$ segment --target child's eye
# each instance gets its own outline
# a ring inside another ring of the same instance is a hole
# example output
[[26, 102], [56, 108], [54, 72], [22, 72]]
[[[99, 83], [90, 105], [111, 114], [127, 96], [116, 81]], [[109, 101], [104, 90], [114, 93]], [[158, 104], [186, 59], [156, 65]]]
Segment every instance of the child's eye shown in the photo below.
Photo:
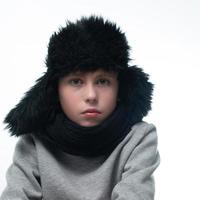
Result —
[[110, 83], [111, 82], [107, 79], [99, 79], [98, 81], [97, 79], [97, 84], [100, 85], [104, 86], [105, 85], [109, 85]]
[[68, 81], [70, 82], [69, 83], [73, 86], [79, 86], [84, 82], [80, 79], [72, 79]]

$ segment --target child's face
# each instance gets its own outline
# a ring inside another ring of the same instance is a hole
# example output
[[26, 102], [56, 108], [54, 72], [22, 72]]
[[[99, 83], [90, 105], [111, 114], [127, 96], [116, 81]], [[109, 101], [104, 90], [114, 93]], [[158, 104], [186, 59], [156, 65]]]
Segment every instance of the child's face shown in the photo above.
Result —
[[86, 127], [98, 125], [112, 113], [116, 107], [118, 91], [118, 86], [117, 73], [111, 72], [107, 72], [100, 69], [93, 72], [78, 72], [69, 74], [59, 80], [58, 88], [59, 94], [60, 103], [62, 108], [64, 112], [68, 117], [70, 119], [76, 123], [82, 126], [86, 126]]

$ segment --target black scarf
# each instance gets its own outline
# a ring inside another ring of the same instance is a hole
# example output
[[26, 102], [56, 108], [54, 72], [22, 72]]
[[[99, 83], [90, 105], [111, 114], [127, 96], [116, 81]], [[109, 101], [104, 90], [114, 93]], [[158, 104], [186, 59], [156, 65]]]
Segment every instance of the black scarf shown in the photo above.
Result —
[[117, 109], [104, 121], [100, 124], [96, 126], [90, 127], [84, 127], [77, 124], [68, 119], [65, 114], [61, 112], [61, 113], [57, 114], [55, 119], [53, 123], [48, 125], [45, 129], [45, 134], [37, 134], [44, 142], [50, 143], [52, 148], [56, 147], [65, 152], [75, 155], [86, 156], [90, 156], [90, 157], [103, 155], [110, 154], [119, 143], [123, 140], [130, 130], [132, 126], [136, 121], [131, 113], [125, 110], [124, 106], [117, 106]]

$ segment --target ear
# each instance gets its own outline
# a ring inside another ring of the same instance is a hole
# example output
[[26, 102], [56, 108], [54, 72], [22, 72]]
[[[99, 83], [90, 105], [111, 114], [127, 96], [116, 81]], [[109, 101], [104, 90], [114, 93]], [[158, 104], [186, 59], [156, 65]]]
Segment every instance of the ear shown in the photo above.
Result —
[[52, 108], [51, 104], [49, 100], [51, 95], [49, 94], [51, 93], [49, 89], [47, 90], [48, 79], [48, 75], [46, 74], [37, 80], [35, 85], [27, 92], [26, 91], [25, 95], [19, 103], [9, 112], [4, 121], [4, 122], [8, 124], [7, 127], [10, 131], [11, 135], [15, 135], [18, 136], [24, 134], [30, 133], [30, 132], [38, 130], [41, 127], [45, 126], [45, 124], [49, 121], [51, 113], [52, 113]]

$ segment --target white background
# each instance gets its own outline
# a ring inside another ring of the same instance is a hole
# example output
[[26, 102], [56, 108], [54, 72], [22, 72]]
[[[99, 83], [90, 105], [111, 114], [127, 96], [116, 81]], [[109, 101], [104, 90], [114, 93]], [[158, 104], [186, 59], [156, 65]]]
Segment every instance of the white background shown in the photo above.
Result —
[[147, 73], [151, 74], [151, 80], [155, 85], [153, 109], [145, 120], [154, 123], [157, 127], [159, 142], [159, 149], [161, 156], [161, 164], [155, 173], [156, 185], [156, 200], [177, 200], [200, 199], [199, 187], [200, 175], [200, 134], [199, 121], [200, 108], [199, 104], [200, 100], [199, 90], [200, 84], [200, 26], [200, 4], [198, 0], [120, 0], [103, 0], [99, 1], [91, 0], [16, 0], [1, 1], [0, 2], [0, 123], [0, 194], [6, 185], [5, 178], [5, 174], [8, 167], [11, 163], [14, 148], [17, 138], [9, 137], [8, 131], [4, 129], [5, 125], [2, 122], [5, 116], [12, 107], [16, 105], [26, 91], [33, 85], [35, 80], [41, 76], [46, 69], [44, 63], [47, 50], [47, 46], [50, 35], [60, 27], [68, 19], [73, 21], [83, 15], [99, 14], [117, 23], [122, 29], [126, 33], [130, 46], [132, 46], [131, 56], [134, 60], [131, 62], [143, 68]]

